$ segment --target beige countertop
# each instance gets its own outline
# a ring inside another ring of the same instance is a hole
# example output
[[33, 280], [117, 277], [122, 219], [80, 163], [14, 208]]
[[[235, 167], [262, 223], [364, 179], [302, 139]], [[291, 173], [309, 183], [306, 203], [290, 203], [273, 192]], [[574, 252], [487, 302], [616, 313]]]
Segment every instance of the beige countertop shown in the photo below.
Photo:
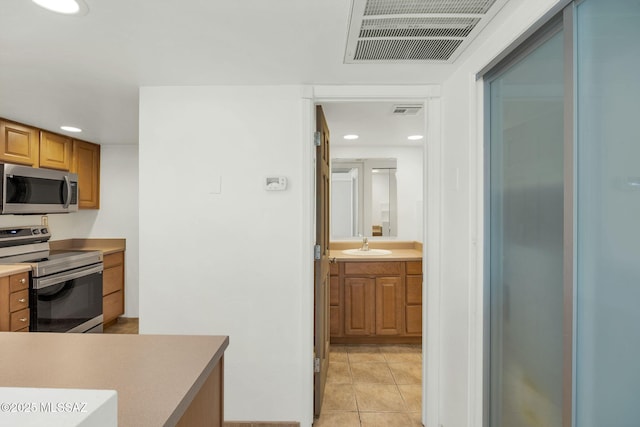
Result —
[[103, 238], [81, 239], [75, 239], [70, 239], [55, 241], [50, 241], [50, 245], [51, 249], [56, 250], [64, 249], [71, 250], [100, 250], [105, 255], [126, 250], [126, 240], [119, 238]]
[[8, 264], [4, 265], [0, 265], [0, 277], [8, 276], [14, 274], [31, 271], [31, 266], [28, 264]]
[[122, 427], [135, 426], [156, 426], [173, 425], [178, 421], [197, 393], [202, 384], [222, 357], [229, 341], [227, 336], [183, 336], [98, 334], [18, 333], [0, 333], [0, 370], [1, 386], [10, 387], [97, 389], [116, 390], [118, 394], [118, 425]]
[[392, 254], [382, 255], [353, 255], [342, 253], [343, 250], [360, 248], [362, 245], [362, 241], [338, 241], [330, 243], [329, 257], [341, 261], [385, 261], [383, 260], [392, 261], [422, 260], [422, 243], [413, 241], [386, 241], [370, 240], [368, 243], [370, 249], [383, 249], [390, 250]]

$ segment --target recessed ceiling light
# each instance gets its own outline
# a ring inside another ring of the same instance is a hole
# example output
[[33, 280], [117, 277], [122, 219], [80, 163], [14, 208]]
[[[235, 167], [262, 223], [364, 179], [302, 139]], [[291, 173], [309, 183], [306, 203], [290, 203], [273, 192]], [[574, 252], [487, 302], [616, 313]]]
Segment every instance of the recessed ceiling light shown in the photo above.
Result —
[[407, 137], [408, 140], [419, 140], [423, 139], [423, 135], [412, 135]]
[[88, 9], [85, 3], [81, 0], [32, 0], [33, 2], [42, 7], [51, 11], [58, 13], [70, 15], [82, 15], [87, 13]]
[[343, 136], [343, 138], [346, 140], [354, 140], [359, 138], [359, 135], [353, 134], [348, 134]]
[[70, 126], [61, 126], [60, 128], [63, 130], [70, 132], [79, 133], [77, 132], [82, 132], [82, 129], [76, 127]]

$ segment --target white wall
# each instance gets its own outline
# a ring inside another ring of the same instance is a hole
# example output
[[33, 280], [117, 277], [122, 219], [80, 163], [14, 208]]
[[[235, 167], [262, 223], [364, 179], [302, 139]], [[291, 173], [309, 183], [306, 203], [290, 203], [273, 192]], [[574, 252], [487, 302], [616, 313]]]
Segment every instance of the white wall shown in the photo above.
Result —
[[423, 231], [421, 214], [423, 201], [423, 146], [401, 146], [395, 147], [381, 146], [356, 147], [352, 146], [331, 146], [331, 158], [397, 158], [397, 170], [396, 175], [397, 183], [398, 233], [397, 240], [422, 241]]
[[457, 426], [482, 426], [482, 355], [483, 331], [482, 230], [483, 218], [482, 213], [483, 181], [482, 158], [482, 101], [479, 83], [475, 79], [475, 74], [514, 41], [559, 1], [551, 0], [528, 1], [524, 0], [511, 0], [492, 21], [467, 52], [461, 56], [457, 69], [443, 86], [442, 106], [443, 110], [442, 134], [443, 138], [443, 209], [442, 248], [441, 329], [440, 424], [446, 427]]
[[[54, 241], [72, 238], [125, 238], [127, 246], [125, 264], [125, 316], [138, 318], [138, 149], [137, 145], [101, 145], [101, 208], [97, 210], [82, 210], [68, 214], [48, 214], [49, 227]], [[0, 220], [0, 228], [20, 225], [35, 225], [41, 223], [41, 215], [1, 215]]]
[[[294, 420], [311, 425], [311, 399], [305, 399], [311, 390], [312, 342], [306, 340], [311, 330], [312, 301], [302, 302], [310, 291], [304, 290], [311, 275], [311, 243], [306, 248], [305, 227], [311, 235], [312, 222], [304, 216], [310, 211], [310, 188], [303, 188], [304, 176], [313, 174], [311, 162], [304, 159], [311, 150], [311, 130], [304, 125], [313, 110], [303, 100], [301, 87], [143, 87], [140, 94], [140, 328], [142, 333], [230, 335], [230, 345], [225, 357], [225, 420]], [[287, 176], [287, 191], [265, 191], [262, 185], [266, 176]]]

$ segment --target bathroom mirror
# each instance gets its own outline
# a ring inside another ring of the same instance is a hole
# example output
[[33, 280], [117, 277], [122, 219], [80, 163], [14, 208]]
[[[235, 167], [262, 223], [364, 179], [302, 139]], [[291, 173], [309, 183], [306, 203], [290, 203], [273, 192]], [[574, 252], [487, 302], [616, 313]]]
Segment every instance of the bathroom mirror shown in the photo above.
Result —
[[397, 184], [396, 179], [397, 159], [331, 159], [331, 221], [330, 225], [332, 238], [347, 238], [363, 236], [371, 237], [380, 236], [397, 236]]

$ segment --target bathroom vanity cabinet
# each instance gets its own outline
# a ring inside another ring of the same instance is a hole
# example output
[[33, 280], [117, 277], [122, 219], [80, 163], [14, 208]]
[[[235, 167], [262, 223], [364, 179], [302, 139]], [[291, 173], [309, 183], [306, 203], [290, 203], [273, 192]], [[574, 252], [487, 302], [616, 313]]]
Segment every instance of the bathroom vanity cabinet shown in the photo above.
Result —
[[330, 321], [331, 343], [415, 343], [421, 341], [422, 309], [422, 262], [393, 260], [385, 261], [338, 261], [331, 265], [330, 308]]

